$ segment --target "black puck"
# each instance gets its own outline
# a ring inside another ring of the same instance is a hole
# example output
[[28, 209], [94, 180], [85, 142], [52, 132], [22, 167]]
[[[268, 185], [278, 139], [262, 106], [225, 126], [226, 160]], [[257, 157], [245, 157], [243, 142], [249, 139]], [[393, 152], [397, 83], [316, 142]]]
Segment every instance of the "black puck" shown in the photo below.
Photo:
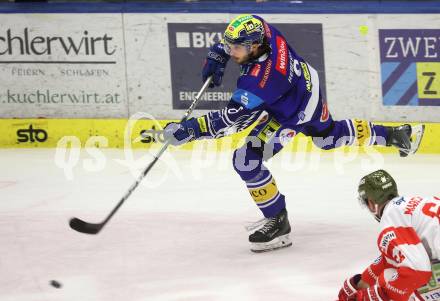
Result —
[[58, 289], [62, 287], [62, 284], [59, 282], [55, 280], [51, 280], [50, 283], [51, 287], [52, 285], [53, 287]]

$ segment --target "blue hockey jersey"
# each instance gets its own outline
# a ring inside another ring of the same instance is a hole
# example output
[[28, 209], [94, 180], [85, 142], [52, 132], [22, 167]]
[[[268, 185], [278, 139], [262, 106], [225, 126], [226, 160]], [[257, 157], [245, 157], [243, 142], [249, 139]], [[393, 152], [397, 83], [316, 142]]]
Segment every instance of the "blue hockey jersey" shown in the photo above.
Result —
[[254, 16], [262, 21], [264, 25], [266, 38], [270, 45], [271, 51], [263, 55], [254, 61], [240, 66], [241, 68], [240, 76], [237, 81], [237, 87], [228, 106], [222, 110], [211, 112], [204, 117], [206, 124], [206, 132], [201, 134], [206, 137], [219, 137], [242, 130], [253, 123], [264, 110], [282, 125], [296, 127], [311, 120], [319, 101], [319, 80], [317, 72], [300, 57], [287, 42], [283, 35], [274, 27], [270, 25], [258, 16]]

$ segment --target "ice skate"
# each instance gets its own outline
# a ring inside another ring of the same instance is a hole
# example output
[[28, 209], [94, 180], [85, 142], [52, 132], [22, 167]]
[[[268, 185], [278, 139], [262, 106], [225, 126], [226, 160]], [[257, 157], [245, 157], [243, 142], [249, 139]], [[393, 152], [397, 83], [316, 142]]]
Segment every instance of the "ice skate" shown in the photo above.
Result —
[[399, 149], [399, 153], [401, 157], [405, 157], [410, 154], [414, 154], [418, 149], [420, 145], [424, 132], [424, 125], [420, 125], [412, 126], [408, 124], [405, 124], [400, 126], [394, 127], [386, 127], [387, 133], [388, 135], [386, 143], [387, 146], [394, 146]]
[[291, 246], [292, 244], [290, 237], [291, 228], [289, 223], [286, 209], [283, 209], [279, 214], [274, 217], [264, 219], [262, 226], [249, 236], [249, 240], [251, 244], [251, 251], [259, 253], [278, 249]]

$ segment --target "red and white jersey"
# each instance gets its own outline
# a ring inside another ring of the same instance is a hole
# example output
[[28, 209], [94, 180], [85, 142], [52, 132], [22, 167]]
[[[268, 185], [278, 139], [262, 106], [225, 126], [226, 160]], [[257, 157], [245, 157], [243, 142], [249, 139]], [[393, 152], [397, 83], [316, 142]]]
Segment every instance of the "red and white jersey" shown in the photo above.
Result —
[[[381, 255], [372, 265], [366, 269], [362, 275], [362, 279], [371, 285], [377, 284], [382, 288], [390, 299], [397, 301], [407, 300], [414, 291], [428, 282], [431, 276], [431, 260], [440, 259], [440, 197], [425, 197], [411, 196], [409, 197], [398, 197], [390, 201], [384, 209], [380, 224], [381, 230], [377, 242]], [[392, 274], [386, 273], [386, 269], [395, 268], [396, 272]]]

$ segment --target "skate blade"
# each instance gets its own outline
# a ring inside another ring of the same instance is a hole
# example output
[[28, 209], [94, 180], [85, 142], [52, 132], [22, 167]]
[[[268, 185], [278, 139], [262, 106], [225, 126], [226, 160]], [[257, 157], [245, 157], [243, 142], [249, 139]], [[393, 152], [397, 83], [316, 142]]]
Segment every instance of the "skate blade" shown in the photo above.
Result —
[[419, 125], [411, 126], [411, 148], [409, 149], [400, 149], [400, 155], [403, 157], [416, 153], [419, 148], [422, 139], [424, 134], [425, 126], [426, 125], [420, 124]]
[[288, 247], [292, 245], [292, 242], [290, 238], [289, 233], [284, 235], [283, 235], [276, 238], [269, 242], [263, 243], [251, 243], [251, 251], [256, 253], [260, 253], [265, 252], [276, 250], [282, 248]]

